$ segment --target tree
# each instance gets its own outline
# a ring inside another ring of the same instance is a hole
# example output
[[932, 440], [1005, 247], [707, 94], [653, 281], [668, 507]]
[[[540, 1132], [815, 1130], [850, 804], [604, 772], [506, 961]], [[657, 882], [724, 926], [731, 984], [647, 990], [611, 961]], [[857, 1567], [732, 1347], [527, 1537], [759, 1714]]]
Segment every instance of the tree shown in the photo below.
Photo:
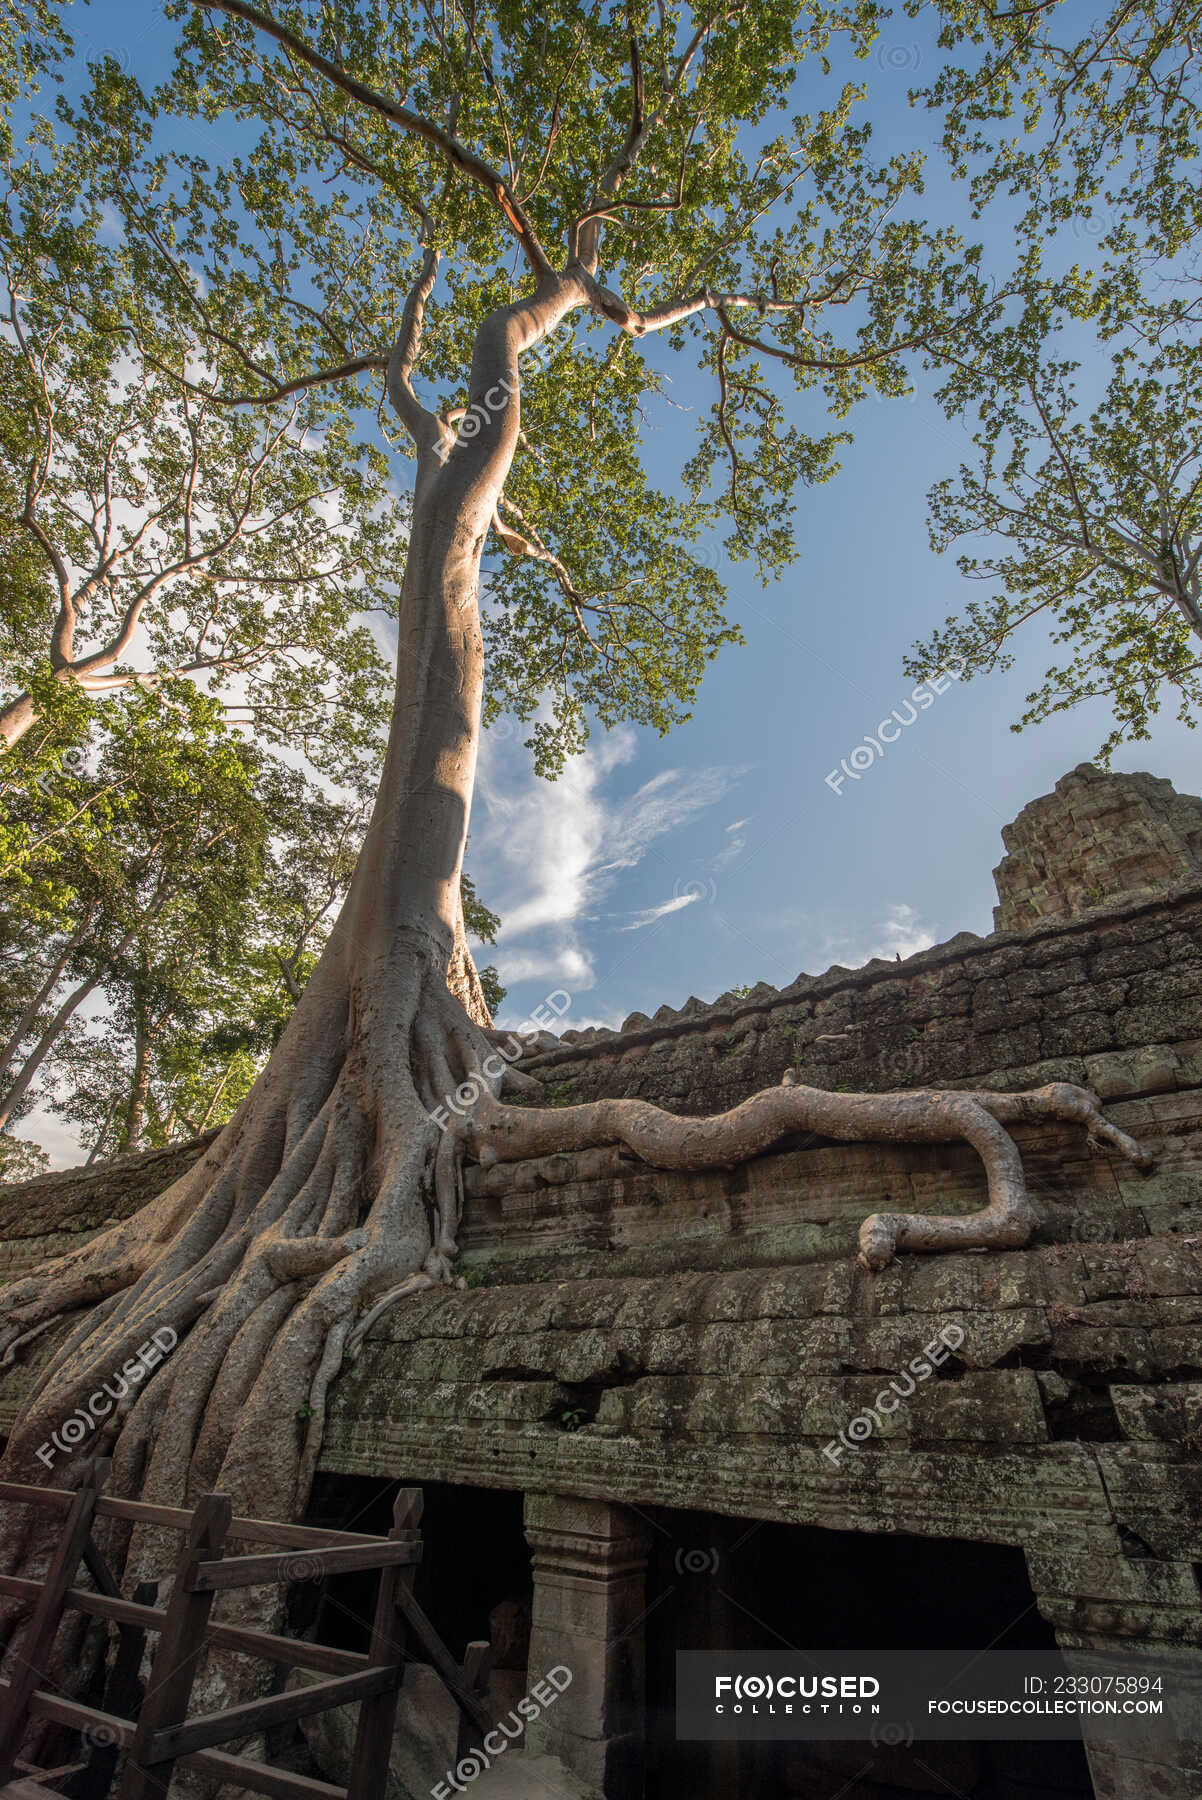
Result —
[[[501, 919], [480, 901], [471, 877], [464, 873], [461, 878], [463, 917], [466, 930], [482, 944], [493, 945], [501, 926]], [[507, 991], [501, 983], [496, 967], [490, 964], [479, 970], [479, 984], [490, 1018], [498, 1011]]]
[[[178, 306], [153, 306], [145, 291], [145, 257], [154, 250], [182, 278], [170, 233], [153, 214], [153, 177], [142, 194], [126, 192], [128, 172], [118, 155], [100, 180], [82, 146], [52, 149], [49, 125], [41, 126], [31, 150], [9, 151], [0, 221], [0, 374], [5, 400], [0, 446], [0, 498], [6, 500], [3, 534], [20, 559], [4, 576], [6, 629], [0, 745], [11, 749], [38, 721], [79, 703], [185, 676], [204, 682], [267, 741], [299, 741], [312, 760], [342, 772], [352, 751], [367, 752], [384, 705], [385, 667], [362, 612], [392, 605], [390, 583], [403, 556], [404, 514], [390, 499], [383, 455], [347, 438], [344, 418], [328, 419], [293, 394], [269, 413], [222, 406], [188, 379], [194, 362], [211, 348]], [[105, 205], [117, 198], [134, 213], [145, 203], [144, 237], [107, 242]], [[97, 128], [115, 89], [97, 72]]]
[[[21, 1115], [34, 1098], [34, 1085], [85, 1002], [100, 991], [127, 1016], [135, 1051], [131, 1090], [123, 1113], [125, 1148], [141, 1136], [152, 1045], [167, 1021], [186, 1013], [197, 974], [236, 942], [256, 888], [270, 814], [252, 788], [258, 757], [255, 749], [223, 727], [216, 704], [183, 681], [153, 695], [133, 694], [122, 708], [119, 727], [97, 749], [94, 768], [83, 764], [68, 781], [63, 771], [51, 786], [34, 784], [27, 795], [33, 849], [17, 867], [36, 897], [41, 891], [42, 860], [49, 864], [47, 885], [61, 914], [41, 936], [0, 1059], [0, 1128]], [[45, 822], [65, 810], [72, 832]]]
[[[39, 1280], [6, 1289], [0, 1315], [7, 1352], [80, 1307], [98, 1308], [67, 1326], [10, 1440], [5, 1468], [30, 1473], [53, 1421], [161, 1319], [181, 1342], [117, 1423], [113, 1480], [156, 1501], [220, 1484], [241, 1508], [286, 1515], [303, 1507], [318, 1456], [328, 1387], [382, 1306], [447, 1277], [455, 1250], [460, 1165], [618, 1139], [661, 1167], [701, 1167], [754, 1154], [790, 1130], [938, 1141], [965, 1136], [986, 1158], [992, 1202], [974, 1220], [878, 1216], [865, 1225], [864, 1257], [879, 1268], [899, 1246], [1025, 1241], [1031, 1218], [1005, 1119], [1067, 1115], [1135, 1154], [1078, 1089], [1023, 1096], [841, 1095], [783, 1086], [714, 1121], [676, 1120], [634, 1101], [551, 1108], [447, 990], [482, 711], [508, 705], [528, 719], [547, 690], [553, 707], [530, 734], [543, 769], [582, 742], [588, 715], [668, 726], [683, 713], [708, 660], [730, 638], [717, 577], [692, 551], [702, 530], [725, 528], [730, 549], [774, 570], [789, 556], [792, 491], [832, 472], [835, 436], [808, 436], [782, 419], [781, 381], [841, 413], [865, 387], [903, 387], [902, 358], [981, 303], [974, 265], [956, 266], [953, 241], [909, 216], [919, 168], [906, 158], [874, 171], [847, 92], [813, 117], [781, 118], [799, 63], [817, 77], [833, 29], [865, 48], [873, 25], [786, 0], [672, 6], [427, 9], [390, 4], [290, 5], [270, 14], [240, 0], [200, 0], [185, 10], [178, 72], [154, 105], [239, 124], [227, 167], [214, 171], [182, 151], [142, 164], [147, 112], [132, 80], [108, 67], [77, 124], [92, 171], [140, 245], [138, 303], [189, 307], [208, 360], [187, 379], [214, 409], [351, 405], [365, 370], [383, 371], [387, 401], [415, 464], [399, 610], [396, 697], [377, 801], [341, 914], [273, 1056], [221, 1136], [181, 1182]], [[658, 490], [641, 466], [639, 424], [688, 348], [713, 394], [677, 491]], [[148, 192], [160, 240], [184, 234], [192, 278], [146, 234]], [[466, 1117], [448, 1115], [447, 1099], [471, 1079], [481, 1095]], [[479, 604], [485, 544], [501, 553]]]
[[[964, 575], [1002, 584], [987, 602], [974, 602], [917, 648], [906, 668], [917, 677], [957, 660], [967, 675], [1011, 666], [1011, 638], [1027, 621], [1040, 621], [1065, 653], [1032, 693], [1016, 730], [1094, 697], [1110, 701], [1115, 725], [1098, 752], [1103, 761], [1124, 740], [1145, 738], [1166, 689], [1175, 689], [1179, 719], [1195, 724], [1199, 697], [1198, 427], [1202, 374], [1197, 348], [1200, 232], [1198, 7], [1122, 3], [1082, 27], [1079, 15], [1056, 3], [1003, 11], [968, 0], [943, 12], [941, 43], [950, 55], [924, 99], [943, 113], [945, 146], [980, 212], [1013, 195], [1020, 200], [1018, 308], [984, 321], [967, 348], [958, 343], [940, 399], [952, 420], [972, 419], [979, 457], [931, 491], [932, 542], [938, 550], [966, 538], [1001, 538], [1001, 553], [959, 559]], [[1109, 347], [1114, 373], [1100, 395], [1078, 391], [1083, 356]], [[1067, 274], [1049, 275], [1046, 267], [1083, 254]], [[1061, 331], [1077, 354], [1056, 354]]]
[[957, 662], [964, 677], [1012, 666], [1011, 640], [1022, 626], [1040, 620], [1067, 653], [1033, 692], [1016, 730], [1098, 696], [1109, 701], [1116, 723], [1098, 753], [1104, 762], [1122, 741], [1146, 739], [1165, 690], [1176, 690], [1179, 719], [1196, 725], [1202, 691], [1202, 368], [1192, 347], [1170, 342], [1152, 353], [1121, 352], [1099, 403], [1088, 412], [1074, 388], [1078, 362], [1053, 357], [1044, 333], [1013, 328], [997, 336], [976, 368], [961, 370], [946, 391], [949, 412], [976, 411], [979, 461], [936, 486], [930, 495], [933, 545], [940, 550], [960, 539], [1000, 538], [1003, 554], [963, 554], [957, 563], [964, 576], [1000, 584], [988, 601], [971, 603], [962, 618], [950, 617], [906, 662], [915, 679]]
[[1016, 195], [1027, 202], [1019, 238], [1038, 244], [1067, 228], [1097, 248], [1106, 311], [1117, 321], [1149, 272], [1154, 276], [1173, 258], [1177, 299], [1164, 298], [1177, 319], [1197, 318], [1197, 262], [1192, 250], [1202, 226], [1202, 191], [1198, 183], [1199, 73], [1198, 49], [1202, 7], [1190, 0], [1164, 7], [1155, 0], [1122, 0], [1088, 19], [1061, 0], [1001, 9], [984, 0], [958, 0], [940, 8], [940, 46], [947, 54], [932, 85], [921, 97], [942, 115], [945, 145], [957, 174], [969, 178], [974, 206], [981, 213], [1000, 197]]
[[[331, 928], [350, 880], [370, 809], [367, 797], [325, 790], [224, 724], [216, 704], [179, 679], [148, 695], [136, 687], [98, 712], [86, 747], [70, 744], [44, 720], [0, 763], [0, 786], [7, 812], [0, 838], [0, 877], [7, 878], [8, 902], [0, 929], [0, 1130], [43, 1101], [79, 1126], [90, 1160], [197, 1135], [229, 1118], [283, 1031]], [[491, 942], [499, 923], [463, 877], [465, 924], [477, 936]], [[494, 970], [477, 976], [464, 940], [461, 979], [500, 1000]], [[101, 1018], [86, 1018], [87, 1003], [102, 1006]]]
[[[250, 860], [225, 839], [221, 856], [234, 885], [217, 893], [201, 918], [180, 913], [164, 921], [125, 958], [109, 960], [103, 980], [109, 1009], [101, 1027], [77, 1032], [63, 1043], [50, 1080], [61, 1095], [51, 1105], [78, 1125], [93, 1159], [198, 1136], [231, 1117], [277, 1043], [316, 961], [350, 879], [366, 819], [362, 803], [338, 800], [274, 760], [250, 755], [244, 746], [254, 816], [255, 856]], [[189, 874], [186, 884], [198, 904], [205, 899], [203, 884]]]

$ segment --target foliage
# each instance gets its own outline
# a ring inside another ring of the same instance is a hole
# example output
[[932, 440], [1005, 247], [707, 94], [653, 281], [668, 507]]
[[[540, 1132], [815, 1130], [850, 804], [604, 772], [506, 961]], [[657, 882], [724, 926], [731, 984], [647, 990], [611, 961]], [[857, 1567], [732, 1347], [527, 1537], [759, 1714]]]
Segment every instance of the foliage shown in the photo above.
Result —
[[[1202, 223], [1202, 188], [1199, 184], [1199, 33], [1202, 11], [1196, 0], [1177, 0], [1169, 8], [1150, 0], [1121, 0], [1091, 16], [1061, 1], [1002, 10], [979, 0], [954, 0], [940, 9], [940, 46], [948, 54], [924, 99], [943, 115], [944, 144], [959, 175], [968, 177], [978, 213], [1010, 194], [1027, 202], [1020, 232], [1028, 240], [1044, 239], [1067, 226], [1079, 240], [1097, 245], [1108, 304], [1119, 312], [1143, 271], [1166, 258], [1185, 257], [1188, 270], [1197, 273], [1193, 251]], [[1194, 312], [1196, 293], [1182, 300], [1182, 311]], [[908, 9], [917, 15], [920, 0], [908, 0]]]
[[3, 1131], [0, 1135], [0, 1184], [16, 1184], [32, 1179], [46, 1171], [49, 1164], [48, 1154], [38, 1145], [29, 1139]]
[[[1198, 6], [1115, 5], [1083, 26], [1079, 12], [1060, 3], [1002, 11], [962, 0], [942, 13], [941, 45], [950, 55], [924, 98], [943, 113], [944, 141], [958, 173], [968, 176], [977, 212], [1019, 200], [1016, 306], [959, 344], [940, 397], [950, 418], [971, 420], [978, 457], [931, 494], [932, 540], [937, 549], [970, 537], [1001, 539], [999, 552], [960, 558], [962, 573], [999, 584], [988, 600], [972, 602], [917, 648], [906, 667], [919, 677], [956, 660], [967, 675], [1011, 666], [1013, 633], [1031, 620], [1047, 629], [1058, 654], [1014, 730], [1097, 697], [1109, 702], [1114, 724], [1099, 753], [1103, 761], [1124, 741], [1145, 737], [1168, 692], [1185, 724], [1198, 720], [1202, 612], [1198, 579], [1199, 363], [1199, 101]], [[1112, 373], [1092, 390], [1083, 372], [1108, 346]]]
[[[461, 878], [461, 886], [465, 928], [468, 934], [482, 943], [491, 945], [495, 942], [501, 923], [499, 916], [492, 912], [479, 900], [472, 878], [465, 873]], [[495, 1018], [507, 991], [501, 982], [495, 965], [489, 964], [477, 970], [489, 1013]]]
[[[229, 1119], [278, 1041], [329, 934], [354, 868], [369, 809], [365, 796], [337, 796], [254, 746], [192, 684], [180, 680], [149, 693], [135, 688], [96, 713], [86, 747], [61, 742], [44, 718], [0, 764], [7, 900], [0, 929], [0, 1037], [18, 1035], [0, 1091], [31, 1074], [10, 1115], [20, 1119], [39, 1099], [70, 1121], [93, 1159], [194, 1136]], [[499, 924], [465, 877], [465, 913], [477, 935], [495, 934]], [[57, 968], [57, 974], [18, 1032], [20, 1018]], [[65, 1005], [70, 1008], [50, 1042], [42, 1043]]]
[[[79, 296], [74, 315], [108, 347], [94, 352], [93, 393], [119, 347], [149, 386], [120, 400], [167, 419], [164, 486], [185, 480], [192, 419], [214, 438], [212, 484], [218, 502], [269, 440], [281, 512], [303, 493], [337, 491], [359, 564], [381, 559], [359, 527], [381, 514], [383, 463], [364, 433], [424, 250], [445, 247], [452, 261], [426, 302], [422, 372], [446, 415], [461, 407], [474, 337], [490, 311], [521, 294], [527, 273], [513, 259], [512, 197], [523, 219], [519, 253], [536, 239], [566, 260], [605, 229], [604, 263], [591, 307], [528, 357], [522, 380], [523, 440], [488, 547], [486, 722], [505, 709], [530, 722], [538, 768], [553, 774], [590, 728], [627, 718], [665, 730], [686, 714], [707, 661], [739, 634], [724, 618], [722, 582], [696, 549], [703, 532], [726, 530], [729, 551], [771, 573], [795, 554], [789, 514], [796, 485], [826, 479], [843, 435], [822, 424], [823, 405], [841, 415], [863, 391], [904, 388], [903, 356], [946, 328], [949, 308], [980, 304], [983, 290], [948, 231], [927, 229], [911, 215], [921, 181], [916, 157], [873, 166], [855, 89], [837, 86], [812, 114], [788, 114], [791, 85], [802, 63], [819, 75], [833, 34], [865, 53], [875, 31], [875, 9], [723, 0], [706, 8], [555, 4], [534, 19], [506, 1], [443, 14], [364, 1], [335, 10], [298, 3], [261, 16], [244, 7], [178, 5], [183, 47], [175, 75], [152, 97], [112, 62], [99, 68], [84, 102], [60, 109], [60, 147], [22, 177], [29, 194], [22, 231], [49, 241], [55, 200], [66, 188], [87, 219], [86, 250], [56, 246], [52, 290]], [[642, 442], [671, 406], [664, 358], [644, 349], [662, 329], [666, 352], [693, 351], [714, 396], [697, 414], [694, 451], [672, 486], [649, 479]], [[230, 153], [219, 167], [160, 126], [183, 117], [222, 126]], [[816, 401], [815, 430], [785, 422], [782, 381]], [[367, 91], [405, 96], [415, 130], [362, 100]], [[234, 640], [252, 658], [263, 635], [237, 609]], [[362, 85], [325, 80], [323, 54]], [[264, 22], [298, 37], [273, 46], [256, 28]], [[192, 641], [164, 645], [163, 656], [200, 658]], [[598, 171], [613, 157], [612, 190], [597, 200]], [[269, 721], [283, 701], [274, 688], [255, 715]], [[120, 222], [115, 243], [102, 241], [101, 213]], [[307, 447], [286, 469], [285, 445]]]
[[[298, 744], [314, 763], [339, 775], [369, 752], [387, 709], [387, 669], [363, 615], [375, 607], [389, 611], [404, 552], [404, 511], [389, 491], [387, 460], [362, 441], [347, 413], [302, 419], [296, 399], [261, 415], [218, 404], [191, 379], [198, 368], [221, 368], [219, 336], [198, 330], [194, 278], [180, 259], [187, 251], [154, 201], [158, 179], [149, 161], [134, 169], [148, 122], [111, 60], [91, 66], [92, 87], [76, 116], [61, 97], [59, 129], [35, 115], [27, 143], [7, 146], [0, 216], [0, 379], [5, 397], [0, 431], [0, 494], [5, 571], [1, 594], [6, 634], [0, 726], [8, 742], [64, 706], [187, 675], [216, 694], [265, 741]], [[172, 269], [188, 288], [187, 300], [150, 275]]]
[[906, 663], [916, 679], [956, 663], [964, 675], [1012, 666], [1014, 632], [1030, 620], [1041, 620], [1063, 654], [1032, 693], [1017, 730], [1096, 696], [1109, 701], [1115, 723], [1099, 753], [1103, 761], [1124, 740], [1146, 739], [1165, 690], [1176, 692], [1178, 718], [1193, 727], [1202, 706], [1202, 368], [1193, 346], [1169, 342], [1152, 351], [1128, 347], [1114, 358], [1113, 373], [1098, 403], [1088, 410], [1077, 389], [1079, 362], [1055, 355], [1051, 335], [1014, 329], [996, 335], [978, 369], [960, 371], [951, 387], [954, 411], [973, 407], [979, 460], [931, 491], [932, 539], [937, 548], [987, 535], [1002, 541], [1001, 553], [959, 557], [962, 574], [999, 584], [989, 600], [972, 602], [961, 619], [950, 618]]
[[135, 689], [105, 715], [105, 728], [85, 753], [68, 752], [21, 787], [31, 758], [28, 741], [6, 759], [10, 904], [5, 913], [7, 1063], [13, 1072], [3, 1110], [19, 1115], [33, 1100], [32, 1078], [54, 1068], [46, 1058], [67, 1049], [63, 1037], [86, 1001], [99, 990], [108, 1000], [110, 1037], [126, 1009], [145, 1037], [170, 1016], [191, 1023], [197, 986], [241, 938], [249, 896], [257, 886], [269, 817], [252, 791], [258, 758], [252, 747], [223, 727], [217, 705], [179, 680], [149, 695]]

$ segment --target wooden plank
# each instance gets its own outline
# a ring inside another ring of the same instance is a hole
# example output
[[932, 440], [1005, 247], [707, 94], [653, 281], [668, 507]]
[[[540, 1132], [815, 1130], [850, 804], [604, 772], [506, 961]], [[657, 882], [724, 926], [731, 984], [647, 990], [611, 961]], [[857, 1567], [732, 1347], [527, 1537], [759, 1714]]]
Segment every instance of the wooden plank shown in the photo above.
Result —
[[483, 1734], [492, 1730], [492, 1721], [475, 1696], [469, 1693], [463, 1685], [461, 1670], [415, 1598], [400, 1587], [397, 1593], [397, 1601], [409, 1624], [446, 1687], [461, 1709]]
[[40, 1487], [34, 1484], [0, 1482], [0, 1499], [42, 1506], [53, 1510], [66, 1511], [74, 1498], [75, 1490]]
[[0, 1593], [9, 1594], [18, 1597], [34, 1597], [41, 1591], [42, 1583], [32, 1578], [0, 1575]]
[[294, 1691], [258, 1699], [162, 1727], [148, 1740], [144, 1754], [149, 1763], [160, 1764], [258, 1731], [370, 1697], [398, 1679], [394, 1668], [370, 1667], [355, 1674], [326, 1681]]
[[43, 1787], [47, 1784], [79, 1773], [87, 1765], [82, 1762], [76, 1761], [48, 1769], [42, 1768], [29, 1763], [19, 1757], [15, 1765], [18, 1777], [24, 1775]]
[[[98, 1729], [113, 1733], [120, 1745], [133, 1744], [134, 1728], [130, 1722], [111, 1717], [92, 1707], [45, 1690], [35, 1690], [29, 1701], [28, 1717], [67, 1725], [81, 1730], [94, 1731]], [[7, 1682], [0, 1682], [0, 1693], [6, 1692], [12, 1685]]]
[[181, 1759], [181, 1765], [188, 1770], [220, 1779], [223, 1785], [250, 1790], [271, 1796], [273, 1800], [346, 1800], [347, 1790], [321, 1781], [221, 1752], [210, 1750], [194, 1753]]
[[0, 1723], [0, 1783], [9, 1779], [25, 1731], [31, 1695], [42, 1685], [67, 1594], [73, 1582], [91, 1529], [97, 1501], [110, 1467], [109, 1459], [96, 1459], [84, 1474], [84, 1484], [74, 1493], [28, 1625], [11, 1652], [17, 1668], [8, 1686], [9, 1706], [6, 1717]]
[[365, 1700], [360, 1709], [348, 1781], [348, 1800], [366, 1800], [377, 1792], [378, 1772], [388, 1767], [400, 1685], [403, 1678], [403, 1644], [397, 1643], [397, 1591], [402, 1585], [411, 1590], [421, 1545], [418, 1532], [425, 1498], [419, 1488], [400, 1489], [395, 1502], [390, 1540], [411, 1547], [416, 1553], [409, 1561], [381, 1568], [368, 1655], [373, 1665], [395, 1667], [395, 1680], [372, 1700]]
[[[380, 1543], [386, 1540], [376, 1536], [234, 1515], [227, 1536], [229, 1540], [272, 1543], [300, 1549], [315, 1549], [325, 1546]], [[189, 1510], [124, 1499], [104, 1497], [98, 1508], [99, 1516], [155, 1525], [186, 1531], [193, 1515]]]
[[[209, 1642], [275, 1662], [335, 1674], [353, 1673], [368, 1666], [366, 1654], [212, 1621], [208, 1629]], [[167, 1619], [166, 1611], [139, 1603], [75, 1588], [69, 1590], [64, 1604], [85, 1614], [146, 1631], [161, 1631]], [[28, 1578], [0, 1576], [0, 1594], [9, 1593], [22, 1597], [36, 1594], [41, 1584]]]
[[[135, 1720], [143, 1692], [139, 1675], [148, 1626], [125, 1619], [120, 1626], [120, 1642], [106, 1681], [102, 1703], [104, 1711], [122, 1718]], [[117, 1743], [101, 1742], [93, 1745], [81, 1780], [67, 1791], [74, 1800], [106, 1800], [117, 1765], [119, 1750]], [[159, 1584], [155, 1581], [143, 1581], [136, 1585], [132, 1603], [139, 1613], [155, 1622], [148, 1628], [157, 1630], [165, 1615], [153, 1607]], [[96, 1563], [88, 1562], [106, 1587], [116, 1584], [98, 1552]], [[116, 1603], [123, 1605], [119, 1594], [102, 1596], [110, 1606]]]
[[387, 1541], [377, 1535], [349, 1532], [326, 1528], [236, 1516], [232, 1522], [230, 1536], [238, 1541], [259, 1542], [303, 1549], [340, 1546], [377, 1544]]
[[411, 1541], [401, 1542], [373, 1539], [355, 1546], [279, 1552], [232, 1557], [210, 1563], [198, 1563], [192, 1578], [196, 1591], [209, 1590], [216, 1592], [244, 1586], [318, 1578], [328, 1575], [418, 1561], [420, 1548]]
[[118, 1583], [103, 1555], [95, 1543], [94, 1539], [90, 1534], [84, 1545], [83, 1558], [84, 1565], [99, 1592], [110, 1597], [120, 1597], [121, 1591]]
[[135, 1736], [119, 1790], [119, 1800], [167, 1800], [175, 1762], [169, 1757], [152, 1767], [147, 1753], [156, 1733], [185, 1719], [196, 1669], [205, 1645], [205, 1632], [214, 1598], [211, 1591], [195, 1591], [190, 1583], [197, 1564], [221, 1554], [232, 1514], [232, 1503], [228, 1495], [204, 1495], [195, 1510], [184, 1551], [175, 1578]]
[[155, 1525], [187, 1532], [195, 1514], [190, 1509], [169, 1507], [107, 1496], [98, 1510], [99, 1516]]
[[[167, 1617], [165, 1612], [84, 1589], [70, 1588], [65, 1596], [64, 1605], [91, 1615], [147, 1629], [159, 1630]], [[40, 1583], [29, 1578], [8, 1576], [0, 1576], [0, 1594], [10, 1594], [21, 1597], [36, 1593], [41, 1587]]]
[[303, 1640], [293, 1639], [254, 1630], [256, 1629], [210, 1622], [208, 1634], [210, 1643], [260, 1657], [275, 1662], [335, 1674], [347, 1674], [357, 1672], [369, 1666], [367, 1655]]

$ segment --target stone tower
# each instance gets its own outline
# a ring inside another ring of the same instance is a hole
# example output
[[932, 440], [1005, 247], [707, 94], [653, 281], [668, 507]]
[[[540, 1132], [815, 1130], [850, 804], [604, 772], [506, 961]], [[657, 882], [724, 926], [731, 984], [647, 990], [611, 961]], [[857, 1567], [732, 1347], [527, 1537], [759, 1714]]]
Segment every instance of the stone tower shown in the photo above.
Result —
[[1147, 773], [1113, 774], [1085, 762], [1057, 781], [1054, 791], [1031, 802], [1001, 834], [1007, 853], [993, 873], [1000, 902], [994, 912], [995, 930], [1023, 930], [1047, 919], [1070, 918], [1123, 896], [1164, 889], [1191, 877], [1202, 877], [1202, 798], [1177, 792], [1170, 781]]

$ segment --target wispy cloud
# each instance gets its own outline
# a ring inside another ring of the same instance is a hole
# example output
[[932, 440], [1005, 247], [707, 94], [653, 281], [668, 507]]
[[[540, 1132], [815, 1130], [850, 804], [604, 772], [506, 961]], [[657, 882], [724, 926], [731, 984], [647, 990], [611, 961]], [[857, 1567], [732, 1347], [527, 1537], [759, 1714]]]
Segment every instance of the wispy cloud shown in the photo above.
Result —
[[[505, 983], [543, 979], [579, 992], [595, 984], [594, 960], [581, 932], [625, 871], [637, 867], [654, 845], [724, 799], [746, 769], [737, 766], [664, 770], [625, 797], [612, 794], [615, 776], [635, 755], [638, 740], [633, 730], [623, 726], [600, 736], [583, 756], [570, 760], [559, 780], [550, 785], [531, 774], [527, 753], [514, 737], [484, 738], [468, 862], [487, 902], [503, 919], [497, 950], [488, 952]], [[691, 903], [699, 895], [691, 891], [637, 914], [623, 929], [638, 929]]]
[[620, 928], [624, 931], [633, 931], [641, 929], [692, 904], [702, 897], [701, 891], [684, 893], [656, 906], [636, 913], [631, 923]]
[[718, 851], [709, 865], [714, 872], [719, 872], [735, 862], [746, 847], [747, 839], [743, 834], [743, 830], [750, 822], [750, 816], [735, 821], [725, 827], [725, 833], [730, 841]]
[[832, 961], [855, 968], [877, 957], [888, 960], [907, 957], [936, 943], [935, 933], [923, 921], [915, 908], [905, 903], [891, 903], [883, 920], [867, 923], [858, 929], [828, 937], [824, 946]]

